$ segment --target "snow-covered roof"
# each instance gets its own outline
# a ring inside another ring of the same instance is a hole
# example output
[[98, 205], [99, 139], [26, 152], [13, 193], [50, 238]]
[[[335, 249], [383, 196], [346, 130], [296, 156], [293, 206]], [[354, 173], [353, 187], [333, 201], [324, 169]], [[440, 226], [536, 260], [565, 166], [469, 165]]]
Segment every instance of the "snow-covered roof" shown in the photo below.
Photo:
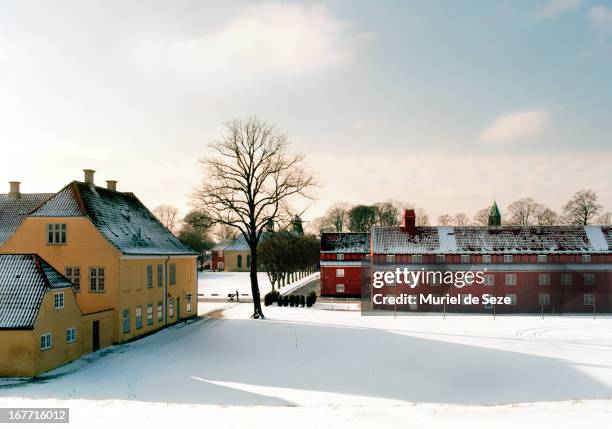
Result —
[[243, 234], [239, 234], [239, 236], [235, 239], [228, 243], [224, 249], [222, 250], [227, 251], [247, 251], [251, 250]]
[[158, 220], [134, 194], [115, 191], [81, 182], [74, 181], [69, 184], [34, 211], [29, 215], [35, 217], [88, 217], [96, 228], [117, 248], [123, 253], [129, 255], [196, 255], [194, 251], [182, 243], [165, 227]]
[[397, 254], [466, 253], [591, 253], [606, 253], [611, 251], [611, 239], [609, 227], [592, 226], [481, 226], [451, 227], [418, 227], [413, 235], [396, 227], [374, 227], [372, 231], [372, 251], [376, 254]]
[[46, 290], [58, 288], [71, 288], [72, 284], [38, 255], [24, 254], [0, 254], [0, 329], [25, 329], [33, 327], [37, 314]]
[[338, 253], [370, 253], [370, 233], [343, 233], [323, 233], [321, 237], [321, 252]]
[[8, 194], [0, 194], [0, 245], [10, 238], [19, 226], [24, 218], [33, 210], [39, 206], [54, 194], [50, 193], [38, 193], [36, 194], [20, 194], [15, 197]]

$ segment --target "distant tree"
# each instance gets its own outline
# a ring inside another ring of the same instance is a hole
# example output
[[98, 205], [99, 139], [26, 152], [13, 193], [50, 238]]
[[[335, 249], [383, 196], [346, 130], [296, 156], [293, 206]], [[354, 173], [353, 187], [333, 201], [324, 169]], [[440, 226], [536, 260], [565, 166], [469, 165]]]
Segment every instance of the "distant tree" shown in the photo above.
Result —
[[204, 212], [192, 210], [183, 218], [182, 227], [177, 236], [181, 241], [195, 251], [199, 253], [198, 260], [201, 268], [205, 261], [205, 251], [213, 247], [213, 242], [210, 235], [210, 229], [211, 221], [209, 216]]
[[452, 216], [451, 216], [447, 214], [443, 214], [438, 217], [438, 224], [441, 226], [448, 226], [452, 224]]
[[171, 205], [163, 204], [158, 206], [153, 209], [153, 213], [160, 222], [171, 232], [175, 234], [179, 225], [179, 212], [177, 208]]
[[348, 221], [349, 205], [346, 203], [337, 203], [329, 208], [325, 215], [325, 225], [329, 225], [333, 226], [335, 232], [343, 232], [346, 225]]
[[531, 198], [522, 198], [513, 202], [509, 205], [507, 210], [509, 217], [508, 223], [514, 225], [523, 225], [521, 226], [531, 225], [535, 222], [536, 214], [538, 207], [538, 203]]
[[415, 211], [415, 222], [416, 226], [429, 226], [430, 222], [429, 217], [424, 208], [416, 208]]
[[350, 232], [370, 232], [371, 228], [376, 224], [377, 218], [377, 210], [375, 206], [357, 205], [350, 210], [348, 215], [349, 227]]
[[454, 224], [457, 226], [464, 226], [468, 225], [469, 221], [469, 217], [464, 213], [457, 213], [454, 217]]
[[598, 215], [603, 207], [598, 202], [598, 197], [596, 193], [591, 190], [580, 190], [574, 194], [572, 198], [563, 206], [563, 210], [565, 219], [568, 224], [588, 225]]
[[328, 219], [324, 216], [312, 219], [309, 223], [306, 224], [306, 228], [305, 233], [311, 235], [319, 236], [325, 232], [336, 232], [335, 227], [329, 223]]
[[486, 207], [476, 212], [476, 213], [474, 217], [474, 223], [477, 225], [483, 226], [487, 226], [489, 223], [489, 217], [490, 207]]
[[252, 317], [256, 319], [264, 317], [261, 305], [260, 291], [257, 276], [257, 248], [262, 234], [268, 225], [276, 219], [281, 211], [288, 210], [289, 199], [296, 196], [306, 196], [305, 192], [315, 183], [313, 176], [303, 168], [303, 157], [298, 154], [289, 154], [287, 137], [269, 124], [256, 118], [245, 120], [235, 119], [226, 123], [222, 140], [211, 145], [214, 155], [201, 160], [206, 172], [204, 184], [193, 196], [196, 206], [208, 212], [214, 222], [234, 227], [243, 234], [251, 252], [250, 278], [254, 309]]
[[537, 204], [535, 212], [535, 220], [538, 225], [543, 226], [547, 226], [554, 225], [559, 223], [559, 217], [557, 213], [551, 209], [541, 204]]
[[376, 224], [380, 226], [395, 226], [399, 225], [400, 219], [400, 211], [397, 206], [396, 207], [392, 201], [389, 200], [384, 202], [376, 203], [374, 205], [376, 208]]
[[596, 223], [602, 225], [611, 225], [612, 223], [612, 213], [610, 212], [605, 212], [598, 217]]
[[239, 230], [231, 226], [222, 224], [215, 224], [212, 229], [212, 232], [215, 237], [217, 241], [221, 242], [224, 241], [233, 240], [237, 238], [239, 233]]

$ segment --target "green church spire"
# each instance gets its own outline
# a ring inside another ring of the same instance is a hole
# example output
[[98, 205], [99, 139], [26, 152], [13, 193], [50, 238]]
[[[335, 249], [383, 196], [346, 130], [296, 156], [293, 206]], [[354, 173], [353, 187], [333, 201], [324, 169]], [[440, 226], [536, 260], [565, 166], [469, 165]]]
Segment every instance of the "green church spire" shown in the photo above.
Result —
[[492, 205], [489, 211], [488, 225], [491, 226], [500, 226], [501, 224], [501, 215], [495, 200], [494, 200]]

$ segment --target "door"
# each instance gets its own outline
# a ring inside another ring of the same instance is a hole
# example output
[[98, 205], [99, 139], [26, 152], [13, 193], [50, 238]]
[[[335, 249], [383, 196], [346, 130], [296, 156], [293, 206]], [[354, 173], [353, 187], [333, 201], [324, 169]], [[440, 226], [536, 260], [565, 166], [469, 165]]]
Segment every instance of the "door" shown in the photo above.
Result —
[[180, 299], [181, 298], [177, 297], [176, 302], [177, 312], [177, 316], [176, 320], [179, 321], [180, 319]]
[[92, 348], [94, 352], [100, 348], [99, 329], [99, 322], [100, 321], [97, 320], [93, 321], [92, 332], [93, 337], [92, 340]]

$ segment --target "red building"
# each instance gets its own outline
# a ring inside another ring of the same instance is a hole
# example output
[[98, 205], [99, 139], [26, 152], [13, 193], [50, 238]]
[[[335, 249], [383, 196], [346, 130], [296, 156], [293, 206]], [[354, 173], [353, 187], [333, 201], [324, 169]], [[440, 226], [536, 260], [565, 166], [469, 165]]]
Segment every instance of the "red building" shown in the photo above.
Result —
[[[365, 294], [372, 294], [370, 271], [392, 271], [397, 268], [430, 272], [452, 272], [467, 271], [484, 273], [484, 283], [461, 287], [440, 283], [437, 279], [421, 282], [417, 289], [408, 286], [386, 285], [373, 292], [387, 294], [430, 294], [434, 296], [488, 295], [509, 298], [511, 305], [462, 305], [446, 306], [431, 304], [419, 304], [407, 306], [401, 310], [432, 311], [448, 311], [513, 312], [521, 313], [530, 312], [562, 313], [577, 312], [612, 312], [612, 226], [500, 226], [496, 205], [491, 209], [490, 226], [446, 227], [416, 227], [413, 211], [406, 211], [401, 227], [374, 227], [370, 235], [370, 261], [362, 254], [360, 273], [351, 273], [351, 279], [362, 279], [361, 285]], [[324, 252], [322, 243], [321, 261], [334, 259], [330, 251]], [[328, 276], [331, 283], [339, 280], [328, 274], [322, 274], [322, 279]], [[327, 295], [333, 295], [333, 289], [326, 284]], [[375, 309], [391, 307], [383, 305], [373, 305]], [[350, 248], [344, 247], [342, 252], [350, 252]], [[360, 290], [352, 283], [352, 291]], [[370, 297], [364, 297], [366, 302], [370, 302]], [[343, 242], [339, 236], [336, 241]]]
[[363, 282], [362, 278], [366, 270], [370, 265], [370, 233], [323, 233], [321, 239], [321, 259], [320, 263], [321, 281], [321, 296], [354, 297], [360, 297]]

